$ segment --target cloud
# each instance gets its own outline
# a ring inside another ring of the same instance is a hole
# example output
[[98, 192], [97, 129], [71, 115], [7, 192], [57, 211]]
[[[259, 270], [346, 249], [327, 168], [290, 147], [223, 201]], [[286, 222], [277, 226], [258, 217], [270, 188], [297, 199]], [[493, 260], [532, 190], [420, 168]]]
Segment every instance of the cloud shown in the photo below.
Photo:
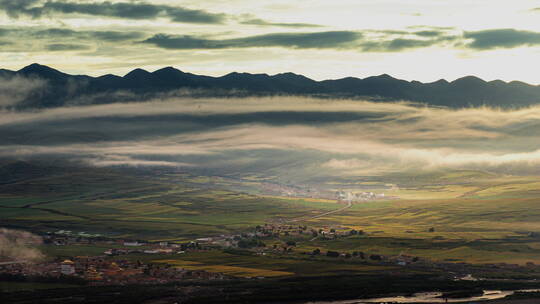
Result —
[[87, 50], [91, 48], [87, 45], [81, 44], [48, 44], [47, 46], [46, 44], [46, 49], [50, 51], [72, 51]]
[[154, 45], [166, 49], [218, 49], [264, 47], [279, 47], [301, 49], [355, 49], [359, 51], [374, 52], [397, 52], [410, 49], [429, 47], [434, 45], [443, 44], [457, 40], [458, 37], [450, 35], [441, 31], [418, 31], [414, 32], [387, 30], [367, 30], [363, 31], [334, 31], [299, 33], [274, 33], [230, 39], [208, 39], [202, 36], [157, 34], [141, 42]]
[[385, 52], [396, 52], [408, 49], [420, 48], [427, 47], [438, 44], [440, 40], [430, 40], [408, 39], [398, 38], [387, 41], [376, 41], [366, 42], [361, 44], [362, 50], [366, 51]]
[[45, 80], [37, 78], [30, 78], [18, 76], [12, 77], [0, 77], [0, 109], [14, 105], [22, 101], [35, 94], [38, 94], [44, 91], [47, 87], [47, 83]]
[[41, 237], [28, 232], [3, 228], [0, 228], [0, 260], [5, 259], [20, 261], [36, 262], [44, 258], [44, 255], [35, 247], [43, 243]]
[[326, 100], [290, 97], [236, 99], [180, 98], [139, 103], [114, 104], [59, 108], [29, 112], [2, 112], [3, 119], [0, 123], [0, 155], [5, 158], [49, 158], [77, 161], [95, 166], [179, 166], [195, 170], [217, 170], [242, 172], [246, 170], [271, 170], [274, 175], [286, 174], [293, 170], [297, 176], [323, 177], [333, 175], [381, 174], [411, 170], [465, 169], [510, 170], [517, 173], [540, 169], [540, 152], [536, 144], [540, 138], [540, 107], [515, 110], [501, 110], [488, 108], [454, 109], [433, 108], [404, 103], [379, 103], [355, 100]]
[[315, 24], [307, 23], [294, 23], [276, 22], [272, 22], [251, 16], [248, 16], [243, 19], [245, 20], [240, 21], [240, 24], [248, 25], [265, 26], [283, 27], [296, 28], [308, 28], [321, 27], [323, 26]]
[[424, 30], [420, 31], [417, 31], [413, 33], [418, 36], [429, 37], [436, 37], [440, 36], [444, 34], [444, 32], [437, 30]]
[[110, 155], [103, 158], [90, 158], [82, 161], [87, 163], [92, 166], [101, 167], [121, 166], [142, 167], [150, 166], [165, 167], [169, 167], [192, 166], [189, 164], [182, 163], [176, 162], [162, 161], [156, 160], [146, 160], [136, 159], [132, 157], [126, 156], [114, 155]]
[[311, 48], [315, 49], [334, 48], [342, 48], [351, 47], [351, 44], [358, 40], [361, 36], [359, 32], [345, 31], [330, 31], [326, 32], [302, 33], [275, 33], [253, 36], [239, 38], [218, 40], [201, 38], [199, 37], [186, 35], [182, 36], [175, 36], [164, 34], [158, 34], [141, 42], [168, 49], [213, 49], [236, 48], [263, 47], [280, 47], [306, 49]]
[[10, 16], [16, 18], [20, 16], [20, 15], [24, 15], [37, 16], [41, 14], [41, 10], [32, 6], [38, 2], [38, 0], [19, 0], [15, 1], [9, 0], [0, 0], [0, 9], [6, 12]]
[[27, 27], [13, 27], [5, 28], [0, 31], [4, 44], [8, 46], [1, 50], [1, 52], [68, 52], [73, 51], [106, 49], [112, 47], [117, 47], [121, 46], [124, 50], [127, 44], [132, 41], [137, 41], [147, 36], [145, 32], [128, 30], [124, 31], [118, 30], [103, 31], [99, 30], [75, 30], [63, 27], [61, 28], [47, 28], [32, 26]]
[[486, 30], [470, 32], [464, 32], [464, 38], [473, 40], [466, 45], [472, 49], [485, 50], [500, 48], [513, 48], [523, 46], [531, 46], [540, 45], [540, 33], [536, 32], [511, 29], [489, 29], [491, 30]]
[[52, 28], [36, 30], [35, 28], [27, 29], [20, 28], [18, 32], [26, 32], [35, 37], [44, 38], [60, 38], [58, 37], [66, 38], [89, 39], [114, 42], [139, 39], [143, 37], [145, 33], [134, 31], [77, 31], [69, 29], [63, 28]]
[[224, 22], [227, 17], [223, 14], [212, 13], [202, 10], [198, 10], [166, 5], [156, 5], [144, 2], [112, 2], [108, 1], [100, 2], [74, 2], [60, 1], [20, 0], [15, 1], [11, 0], [0, 0], [0, 7], [11, 17], [17, 18], [22, 15], [26, 15], [35, 18], [54, 13], [71, 14], [80, 14], [139, 20], [144, 19], [155, 19], [163, 17], [175, 22], [209, 24], [219, 24]]

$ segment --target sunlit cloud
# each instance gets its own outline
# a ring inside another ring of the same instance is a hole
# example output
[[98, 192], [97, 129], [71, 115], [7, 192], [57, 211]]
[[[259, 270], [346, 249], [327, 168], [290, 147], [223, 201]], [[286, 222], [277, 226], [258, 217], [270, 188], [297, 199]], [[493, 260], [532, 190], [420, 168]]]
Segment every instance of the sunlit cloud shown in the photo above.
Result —
[[320, 168], [318, 175], [335, 175], [381, 174], [411, 170], [428, 170], [478, 168], [489, 170], [511, 170], [515, 173], [527, 172], [534, 168], [540, 168], [540, 151], [534, 143], [540, 139], [540, 107], [534, 107], [516, 110], [481, 108], [455, 110], [422, 106], [406, 103], [381, 103], [353, 100], [327, 100], [290, 97], [232, 99], [179, 98], [146, 102], [59, 108], [32, 112], [4, 112], [5, 119], [0, 122], [0, 157], [43, 158], [56, 157], [97, 166], [131, 165], [136, 166], [175, 166], [193, 168], [220, 167], [232, 170], [238, 165], [267, 166], [281, 158], [272, 156], [287, 152], [290, 162], [301, 162], [298, 172]]

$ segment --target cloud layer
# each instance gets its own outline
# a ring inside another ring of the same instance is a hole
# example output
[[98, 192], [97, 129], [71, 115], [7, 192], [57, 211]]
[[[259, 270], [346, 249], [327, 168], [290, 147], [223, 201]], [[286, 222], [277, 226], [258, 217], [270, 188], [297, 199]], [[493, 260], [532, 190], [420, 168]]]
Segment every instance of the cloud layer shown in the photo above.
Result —
[[154, 19], [162, 17], [167, 18], [174, 22], [213, 24], [218, 24], [223, 23], [225, 19], [225, 15], [212, 13], [202, 10], [194, 10], [181, 7], [165, 5], [158, 5], [142, 2], [112, 2], [108, 1], [98, 2], [77, 2], [61, 1], [19, 0], [15, 1], [9, 0], [1, 0], [0, 5], [8, 15], [16, 18], [22, 15], [26, 15], [35, 18], [54, 13], [71, 14], [79, 14], [130, 19]]
[[143, 43], [147, 43], [155, 45], [162, 48], [171, 49], [214, 49], [237, 48], [264, 47], [268, 47], [307, 48], [334, 48], [347, 47], [347, 45], [357, 40], [361, 35], [360, 33], [345, 31], [331, 31], [329, 32], [301, 33], [276, 33], [254, 36], [239, 38], [218, 40], [214, 39], [206, 39], [188, 35], [180, 36], [174, 36], [163, 34], [159, 34], [143, 41]]
[[35, 247], [43, 243], [41, 237], [35, 235], [28, 232], [3, 228], [0, 228], [0, 260], [6, 259], [10, 261], [21, 261], [36, 262], [44, 258], [44, 255]]
[[540, 128], [540, 108], [535, 108], [507, 111], [485, 108], [454, 110], [423, 107], [402, 103], [379, 103], [339, 100], [318, 100], [303, 98], [282, 97], [255, 99], [177, 99], [141, 103], [62, 108], [37, 112], [4, 113], [5, 120], [0, 121], [0, 156], [12, 158], [38, 158], [49, 157], [67, 159], [97, 166], [130, 165], [180, 166], [192, 170], [209, 170], [214, 173], [255, 172], [276, 176], [290, 174], [290, 169], [303, 178], [327, 178], [331, 176], [360, 176], [417, 170], [467, 169], [475, 168], [527, 174], [540, 168], [540, 151], [536, 145]]
[[540, 32], [526, 31], [511, 29], [490, 29], [492, 30], [487, 30], [471, 32], [466, 32], [463, 37], [471, 39], [473, 41], [467, 45], [470, 47], [476, 49], [483, 50], [499, 48], [514, 48], [522, 46], [531, 46], [540, 45]]

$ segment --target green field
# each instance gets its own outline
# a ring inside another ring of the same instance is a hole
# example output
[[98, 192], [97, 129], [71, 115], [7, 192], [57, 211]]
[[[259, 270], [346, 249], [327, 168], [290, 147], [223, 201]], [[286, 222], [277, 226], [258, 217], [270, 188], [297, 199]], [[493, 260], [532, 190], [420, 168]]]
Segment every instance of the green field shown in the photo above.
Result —
[[[151, 240], [183, 241], [201, 237], [250, 231], [256, 226], [269, 221], [303, 218], [308, 220], [296, 223], [315, 228], [334, 228], [363, 230], [366, 235], [330, 240], [299, 238], [297, 251], [310, 251], [317, 248], [347, 252], [358, 251], [388, 255], [408, 254], [443, 261], [462, 261], [474, 263], [540, 263], [540, 184], [538, 177], [497, 175], [483, 172], [467, 171], [440, 172], [426, 175], [401, 175], [355, 179], [351, 178], [330, 182], [324, 187], [354, 191], [372, 191], [385, 194], [391, 199], [354, 203], [351, 208], [328, 216], [309, 219], [310, 217], [344, 207], [332, 200], [291, 198], [254, 194], [261, 176], [251, 177], [246, 180], [212, 176], [199, 176], [186, 173], [94, 168], [76, 168], [68, 170], [54, 170], [50, 173], [17, 179], [0, 184], [0, 219], [3, 226], [41, 232], [63, 229], [78, 232], [98, 233], [109, 237]], [[68, 255], [70, 249], [65, 248], [49, 255]], [[104, 248], [85, 248], [90, 253], [100, 253]], [[297, 273], [294, 269], [277, 268], [271, 270]], [[254, 268], [258, 267], [232, 264], [225, 266]], [[249, 193], [237, 190], [242, 188], [255, 190]]]
[[[303, 244], [306, 250], [319, 247], [341, 250], [361, 250], [383, 254], [396, 255], [402, 253], [427, 257], [435, 260], [462, 261], [476, 263], [515, 263], [524, 264], [529, 261], [540, 264], [540, 185], [537, 177], [498, 176], [477, 172], [463, 171], [428, 177], [423, 176], [403, 181], [400, 189], [384, 190], [388, 195], [398, 197], [399, 199], [356, 204], [345, 212], [309, 221], [307, 225], [324, 226], [339, 226], [365, 231], [369, 237], [342, 239], [322, 242], [317, 240]], [[373, 191], [384, 191], [374, 187]], [[434, 232], [429, 232], [430, 228], [434, 228]]]
[[111, 237], [134, 238], [152, 240], [188, 239], [234, 232], [241, 232], [271, 219], [293, 218], [335, 208], [335, 203], [316, 200], [257, 196], [241, 192], [228, 190], [223, 185], [222, 181], [217, 184], [209, 185], [209, 180], [216, 181], [221, 179], [178, 174], [165, 176], [143, 175], [130, 175], [125, 172], [100, 169], [89, 169], [79, 172], [61, 172], [51, 176], [35, 178], [0, 186], [0, 219], [5, 226], [44, 232], [62, 229], [80, 232], [98, 233]]

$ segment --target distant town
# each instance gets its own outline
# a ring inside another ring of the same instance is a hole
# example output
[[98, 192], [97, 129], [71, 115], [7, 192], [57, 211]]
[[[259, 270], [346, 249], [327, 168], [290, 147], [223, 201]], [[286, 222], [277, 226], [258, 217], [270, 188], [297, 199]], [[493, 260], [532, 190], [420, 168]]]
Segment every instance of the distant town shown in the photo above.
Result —
[[[435, 262], [425, 258], [403, 254], [390, 256], [358, 251], [337, 251], [316, 249], [310, 252], [298, 251], [296, 240], [331, 240], [350, 237], [370, 237], [363, 231], [336, 226], [314, 227], [282, 223], [268, 223], [256, 227], [250, 232], [238, 234], [198, 238], [188, 242], [148, 242], [137, 240], [114, 239], [95, 234], [62, 230], [42, 235], [45, 246], [69, 246], [94, 245], [109, 248], [97, 255], [75, 256], [34, 263], [30, 261], [19, 260], [13, 261], [0, 261], [0, 277], [18, 278], [29, 278], [36, 277], [67, 282], [83, 282], [89, 285], [101, 286], [106, 285], [161, 284], [191, 280], [225, 280], [233, 278], [223, 273], [189, 269], [180, 266], [176, 266], [140, 258], [154, 256], [161, 258], [189, 253], [195, 254], [207, 251], [232, 249], [243, 250], [252, 255], [299, 255], [314, 258], [353, 260], [368, 264], [406, 267], [419, 270], [439, 270], [447, 279], [460, 280], [478, 280], [474, 273], [479, 273], [501, 269], [523, 272], [540, 272], [540, 267], [531, 262], [524, 266], [503, 263], [497, 264], [474, 265], [454, 262]], [[249, 279], [262, 279], [265, 277], [243, 277]]]

